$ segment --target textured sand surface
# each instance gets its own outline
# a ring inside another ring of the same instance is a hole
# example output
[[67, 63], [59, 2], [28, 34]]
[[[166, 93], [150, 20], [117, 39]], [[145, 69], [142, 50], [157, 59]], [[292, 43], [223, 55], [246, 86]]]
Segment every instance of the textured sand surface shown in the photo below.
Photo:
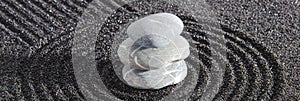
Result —
[[[96, 48], [96, 56], [98, 72], [103, 83], [110, 93], [102, 98], [106, 100], [117, 98], [124, 100], [168, 100], [172, 98], [194, 100], [243, 100], [300, 100], [300, 62], [299, 58], [300, 30], [300, 1], [296, 0], [289, 0], [277, 2], [248, 1], [234, 2], [218, 0], [207, 1], [208, 4], [202, 5], [196, 2], [189, 7], [195, 7], [210, 8], [216, 15], [217, 20], [211, 20], [219, 23], [219, 27], [202, 19], [210, 18], [205, 13], [194, 15], [192, 9], [180, 8], [184, 5], [175, 5], [169, 0], [165, 2], [133, 2], [127, 5], [119, 4], [107, 0], [103, 0], [97, 5], [92, 5], [95, 11], [91, 11], [90, 14], [94, 12], [107, 13], [108, 16], [98, 29]], [[0, 100], [6, 99], [11, 100], [85, 100], [85, 93], [81, 92], [76, 81], [71, 61], [72, 38], [74, 37], [71, 33], [76, 30], [77, 23], [90, 3], [95, 3], [95, 1], [89, 0], [85, 1], [77, 0], [56, 1], [40, 0], [0, 0]], [[118, 74], [115, 74], [113, 66], [121, 66], [116, 57], [110, 55], [114, 53], [113, 45], [119, 43], [128, 36], [120, 34], [128, 24], [146, 15], [157, 12], [171, 12], [183, 19], [185, 26], [185, 37], [189, 38], [189, 42], [196, 42], [191, 49], [191, 55], [188, 63], [190, 75], [187, 76], [187, 80], [177, 85], [171, 86], [158, 90], [142, 90], [129, 87], [122, 83], [118, 78]], [[228, 62], [223, 72], [214, 72], [214, 61], [223, 60]], [[220, 45], [219, 47], [226, 50], [225, 54], [218, 54], [214, 57], [215, 50], [213, 44]], [[222, 39], [226, 44], [217, 44], [221, 41], [211, 41], [209, 36]], [[210, 28], [209, 32], [204, 28]], [[111, 40], [114, 38], [118, 38], [118, 40]], [[216, 36], [214, 33], [220, 33]], [[118, 5], [122, 5], [119, 9]]]

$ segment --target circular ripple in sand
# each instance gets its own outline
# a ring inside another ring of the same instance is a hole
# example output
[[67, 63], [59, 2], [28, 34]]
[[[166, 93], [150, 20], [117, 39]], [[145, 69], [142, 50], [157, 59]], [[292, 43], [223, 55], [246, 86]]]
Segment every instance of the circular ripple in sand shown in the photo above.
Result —
[[[164, 2], [144, 2], [134, 2], [129, 5], [125, 5], [117, 10], [110, 16], [102, 26], [97, 38], [96, 49], [98, 66], [98, 70], [104, 84], [110, 91], [113, 94], [117, 97], [124, 100], [162, 100], [167, 98], [170, 93], [177, 94], [178, 99], [201, 100], [256, 100], [284, 99], [283, 95], [284, 91], [284, 85], [285, 81], [283, 68], [279, 64], [272, 52], [266, 48], [249, 35], [236, 31], [232, 30], [221, 24], [220, 28], [208, 22], [216, 20], [209, 20], [206, 22], [202, 19], [198, 19], [192, 15], [175, 5]], [[175, 14], [183, 20], [185, 25], [185, 29], [182, 35], [187, 38], [192, 45], [191, 50], [191, 54], [187, 61], [189, 65], [189, 74], [185, 81], [177, 85], [169, 86], [159, 90], [141, 90], [130, 87], [123, 83], [118, 76], [121, 75], [114, 72], [119, 70], [113, 67], [122, 67], [122, 64], [119, 62], [115, 52], [118, 44], [128, 36], [124, 32], [129, 24], [138, 19], [150, 14], [158, 13], [159, 12], [167, 12]], [[226, 65], [223, 67], [225, 74], [219, 73], [223, 71], [214, 70], [217, 63], [214, 61], [225, 61]], [[225, 53], [220, 53], [219, 49], [224, 50]], [[210, 91], [208, 88], [215, 89]], [[218, 41], [223, 39], [224, 43], [220, 41]], [[210, 18], [204, 17], [205, 20]], [[210, 30], [206, 30], [207, 26]], [[156, 5], [155, 7], [150, 5]]]

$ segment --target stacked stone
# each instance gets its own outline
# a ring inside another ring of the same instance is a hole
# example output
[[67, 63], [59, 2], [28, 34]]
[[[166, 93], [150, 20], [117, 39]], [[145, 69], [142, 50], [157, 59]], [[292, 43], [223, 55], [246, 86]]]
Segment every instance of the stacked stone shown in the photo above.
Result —
[[182, 20], [176, 16], [172, 14], [168, 13], [157, 13], [145, 17], [133, 23], [129, 26], [127, 30], [128, 38], [119, 45], [118, 51], [118, 55], [121, 61], [124, 65], [122, 71], [122, 75], [125, 82], [129, 85], [133, 87], [144, 89], [159, 89], [169, 85], [176, 84], [183, 80], [187, 74], [187, 66], [184, 59], [188, 57], [190, 53], [189, 44], [185, 38], [180, 35], [182, 31], [184, 26]]

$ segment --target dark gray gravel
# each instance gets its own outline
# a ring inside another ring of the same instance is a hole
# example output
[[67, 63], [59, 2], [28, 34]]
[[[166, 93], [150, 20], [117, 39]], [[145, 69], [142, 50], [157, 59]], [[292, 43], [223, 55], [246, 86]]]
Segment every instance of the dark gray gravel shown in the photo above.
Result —
[[277, 56], [279, 60], [285, 68], [286, 72], [287, 88], [285, 89], [287, 98], [297, 100], [295, 99], [300, 99], [300, 62], [300, 25], [300, 1], [296, 0], [270, 1], [263, 1], [255, 0], [252, 2], [244, 1], [238, 2], [219, 0], [214, 0], [212, 1], [208, 1], [214, 10], [218, 12], [221, 22], [230, 25], [230, 28], [242, 31], [248, 33], [260, 41], [272, 50]]
[[[230, 41], [223, 47], [229, 50], [226, 58], [230, 63], [225, 69], [223, 86], [213, 100], [258, 100], [262, 99], [269, 100], [300, 100], [300, 54], [299, 50], [300, 44], [300, 1], [296, 0], [276, 1], [258, 1], [260, 0], [234, 2], [229, 0], [207, 0], [212, 10], [216, 13], [222, 27], [220, 28], [226, 39]], [[71, 32], [75, 30], [76, 23], [88, 5], [92, 0], [83, 1], [79, 0], [64, 0], [60, 1], [36, 0], [1, 0], [0, 6], [0, 100], [71, 100], [84, 100], [84, 95], [80, 91], [74, 75], [71, 60], [72, 35]], [[195, 50], [203, 52], [204, 56], [199, 58], [203, 63], [200, 68], [195, 69], [199, 75], [190, 75], [189, 80], [180, 85], [170, 86], [160, 90], [140, 90], [131, 88], [123, 84], [114, 73], [111, 62], [105, 59], [104, 61], [98, 59], [98, 70], [104, 83], [107, 87], [115, 96], [124, 100], [159, 100], [166, 96], [171, 92], [185, 85], [194, 85], [193, 82], [197, 84], [191, 92], [183, 90], [177, 92], [179, 97], [190, 93], [189, 100], [200, 99], [208, 77], [207, 72], [211, 71], [211, 62], [207, 59], [214, 59], [210, 57], [211, 53], [207, 41], [196, 37], [208, 34], [192, 36], [193, 32], [202, 33], [201, 27], [192, 24], [186, 28], [187, 36], [190, 35], [192, 40], [202, 43], [205, 47], [195, 46]], [[181, 11], [180, 7], [176, 6], [166, 6], [162, 4], [166, 11], [173, 11], [188, 23], [194, 21], [193, 17], [189, 15], [188, 10], [183, 11], [188, 15], [180, 15]], [[112, 32], [117, 32], [120, 28], [113, 26], [104, 26], [99, 33]], [[125, 24], [131, 22], [134, 18], [130, 17], [124, 19]], [[134, 12], [134, 8], [127, 5], [122, 7]], [[141, 17], [148, 14], [139, 15], [136, 11], [134, 17]], [[148, 7], [142, 4], [134, 4], [141, 7]], [[258, 87], [266, 87], [256, 90], [254, 89]], [[102, 12], [108, 12], [106, 8]], [[101, 34], [98, 40], [101, 41]]]

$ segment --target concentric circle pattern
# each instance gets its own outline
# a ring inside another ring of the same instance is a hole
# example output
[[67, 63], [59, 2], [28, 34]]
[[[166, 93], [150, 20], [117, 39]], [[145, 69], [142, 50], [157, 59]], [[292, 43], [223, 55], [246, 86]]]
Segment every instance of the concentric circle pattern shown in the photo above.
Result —
[[0, 3], [0, 75], [0, 101], [22, 101], [55, 100], [84, 100], [84, 98], [78, 90], [71, 64], [72, 63], [68, 62], [71, 58], [70, 49], [71, 46], [70, 41], [73, 37], [69, 33], [73, 31], [79, 17], [90, 1], [82, 1], [74, 0], [70, 1], [38, 0], [1, 0]]
[[[96, 48], [98, 69], [100, 75], [107, 88], [117, 97], [124, 100], [134, 101], [135, 100], [163, 100], [170, 93], [180, 93], [177, 98], [193, 100], [202, 100], [206, 97], [207, 88], [212, 87], [208, 82], [214, 82], [220, 79], [212, 77], [213, 73], [219, 74], [217, 73], [221, 71], [214, 71], [214, 61], [225, 61], [224, 72], [221, 84], [216, 93], [210, 93], [214, 101], [225, 100], [276, 100], [284, 100], [284, 93], [285, 81], [284, 70], [276, 58], [269, 49], [266, 48], [252, 37], [246, 33], [232, 30], [222, 24], [220, 28], [213, 24], [203, 19], [211, 19], [207, 17], [200, 19], [196, 19], [195, 15], [191, 15], [185, 10], [176, 5], [167, 2], [153, 1], [137, 1], [123, 6], [117, 9], [106, 21], [102, 26], [97, 38]], [[169, 86], [159, 90], [142, 90], [133, 88], [123, 83], [115, 72], [114, 67], [117, 66], [122, 66], [117, 57], [115, 51], [118, 44], [127, 37], [125, 30], [130, 23], [150, 14], [158, 13], [160, 12], [166, 12], [175, 14], [184, 21], [185, 29], [182, 35], [189, 40], [190, 44], [193, 44], [191, 48], [191, 54], [187, 61], [189, 65], [189, 75], [186, 80], [179, 84], [173, 86]], [[224, 39], [225, 44], [220, 43], [219, 39]], [[211, 44], [217, 44], [219, 48], [212, 47]], [[217, 52], [220, 50], [225, 50], [226, 54]], [[206, 30], [204, 26], [208, 26], [211, 30]], [[212, 36], [216, 38], [215, 40], [207, 36]], [[188, 90], [187, 87], [193, 88]], [[210, 22], [214, 20], [206, 20]]]
[[[203, 100], [226, 101], [237, 100], [246, 101], [250, 100], [267, 101], [274, 101], [287, 100], [285, 92], [286, 81], [284, 68], [271, 50], [249, 34], [229, 28], [227, 24], [219, 23], [216, 19], [203, 15], [193, 15], [190, 10], [172, 3], [174, 1], [192, 1], [190, 0], [142, 0], [126, 4], [119, 8], [112, 14], [106, 20], [98, 34], [96, 48], [97, 68], [105, 87], [114, 95], [106, 98], [116, 98], [128, 101], [157, 101], [162, 100], [167, 101], [176, 99], [180, 101], [185, 100]], [[0, 100], [9, 101], [20, 101], [59, 100], [57, 101], [87, 100], [74, 75], [74, 70], [72, 66], [71, 52], [73, 35], [71, 34], [75, 29], [78, 21], [91, 2], [96, 1], [100, 5], [91, 5], [95, 11], [90, 13], [109, 13], [115, 5], [120, 6], [116, 1], [128, 1], [126, 0], [16, 0], [0, 0]], [[185, 27], [182, 35], [188, 40], [191, 45], [191, 55], [186, 59], [188, 67], [188, 74], [185, 80], [179, 84], [170, 86], [157, 90], [142, 90], [133, 88], [123, 83], [115, 72], [117, 67], [123, 67], [116, 54], [117, 45], [124, 40], [127, 36], [125, 32], [126, 28], [133, 22], [145, 16], [159, 12], [166, 12], [174, 14], [181, 18], [184, 22]], [[297, 33], [299, 28], [299, 24], [289, 25], [285, 23], [281, 25], [285, 20], [279, 23], [270, 19], [271, 17], [278, 18], [277, 16], [270, 16], [263, 20], [268, 22], [259, 26], [268, 26], [267, 30], [273, 34], [273, 28], [281, 33]], [[261, 7], [258, 14], [254, 13], [254, 20], [258, 20], [262, 18], [255, 15], [264, 16], [268, 12], [275, 15], [282, 12], [278, 12], [274, 8], [283, 8], [288, 4], [282, 4], [278, 7], [276, 3], [272, 4], [268, 1], [264, 1], [255, 5], [249, 5], [254, 8]], [[253, 1], [246, 2], [243, 6], [234, 1], [226, 5], [232, 7], [232, 3], [236, 7], [244, 10], [248, 3], [253, 3]], [[288, 22], [294, 22], [298, 21], [297, 17], [288, 13], [281, 14], [285, 15], [282, 19], [293, 19]], [[297, 77], [293, 78], [297, 78], [288, 86], [295, 85], [294, 89], [298, 87]], [[292, 98], [297, 101], [300, 97], [295, 94]], [[283, 51], [288, 51], [289, 55], [293, 55], [292, 51], [283, 49]], [[273, 24], [278, 24], [283, 27], [272, 27]], [[299, 89], [287, 92], [298, 93]], [[295, 2], [295, 7], [299, 8], [299, 2]], [[289, 74], [293, 76], [298, 75], [298, 68], [295, 74]], [[248, 26], [251, 31], [257, 28]], [[210, 0], [214, 3], [218, 3], [218, 0]], [[191, 6], [203, 6], [199, 3]], [[253, 25], [251, 21], [244, 25]], [[283, 34], [282, 37], [289, 36], [288, 34]], [[291, 41], [297, 44], [297, 39]], [[280, 46], [290, 46], [286, 43]], [[291, 9], [289, 5], [284, 9]], [[269, 8], [269, 11], [264, 9], [264, 7]], [[288, 59], [281, 59], [282, 62]], [[232, 10], [227, 8], [223, 10]], [[237, 19], [228, 19], [231, 21]], [[202, 8], [207, 9], [204, 5]], [[98, 9], [102, 7], [106, 9]], [[221, 63], [225, 63], [224, 67]], [[272, 39], [272, 37], [266, 37]]]

